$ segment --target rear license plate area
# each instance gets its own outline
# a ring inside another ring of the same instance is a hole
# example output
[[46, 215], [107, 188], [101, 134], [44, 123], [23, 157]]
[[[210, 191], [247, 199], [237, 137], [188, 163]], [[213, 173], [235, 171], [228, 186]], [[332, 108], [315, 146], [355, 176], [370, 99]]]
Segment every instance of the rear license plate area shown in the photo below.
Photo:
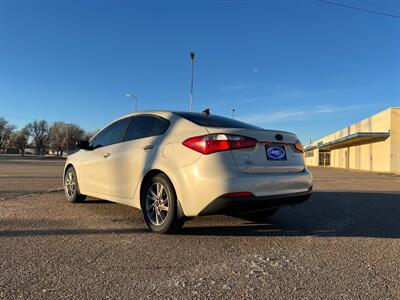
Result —
[[287, 160], [285, 146], [283, 145], [267, 145], [265, 146], [266, 152], [267, 160], [280, 161]]

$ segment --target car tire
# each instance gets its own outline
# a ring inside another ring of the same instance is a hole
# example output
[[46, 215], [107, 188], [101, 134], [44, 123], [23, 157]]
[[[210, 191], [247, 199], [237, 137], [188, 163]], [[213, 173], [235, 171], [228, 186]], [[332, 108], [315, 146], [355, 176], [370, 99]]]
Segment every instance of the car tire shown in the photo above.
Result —
[[241, 215], [240, 217], [249, 221], [251, 221], [257, 223], [263, 223], [265, 222], [273, 215], [279, 210], [277, 209], [273, 209], [269, 210], [256, 212], [252, 212]]
[[157, 174], [145, 183], [141, 195], [141, 206], [145, 222], [148, 227], [152, 232], [164, 234], [176, 232], [179, 228], [183, 226], [185, 219], [178, 219], [177, 212], [177, 199], [174, 187], [168, 177], [164, 174]]
[[66, 172], [64, 178], [64, 190], [66, 197], [69, 202], [76, 203], [82, 202], [86, 199], [86, 195], [81, 194], [80, 192], [75, 169], [73, 167], [69, 167]]

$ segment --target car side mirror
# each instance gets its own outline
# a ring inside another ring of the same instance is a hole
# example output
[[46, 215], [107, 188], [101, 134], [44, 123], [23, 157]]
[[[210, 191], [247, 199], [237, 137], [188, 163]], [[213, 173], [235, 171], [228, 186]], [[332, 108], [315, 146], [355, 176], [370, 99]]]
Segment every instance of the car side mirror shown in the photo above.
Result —
[[84, 150], [92, 150], [92, 148], [89, 144], [89, 141], [83, 140], [79, 141], [76, 144], [77, 148]]

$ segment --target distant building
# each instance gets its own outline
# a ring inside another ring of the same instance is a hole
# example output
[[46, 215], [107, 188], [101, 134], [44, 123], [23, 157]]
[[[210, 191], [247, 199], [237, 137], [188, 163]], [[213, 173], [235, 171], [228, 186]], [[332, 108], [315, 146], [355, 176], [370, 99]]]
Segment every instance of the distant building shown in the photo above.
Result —
[[307, 165], [314, 166], [327, 166], [381, 172], [387, 172], [400, 174], [400, 107], [391, 107], [366, 119], [340, 130], [314, 142], [305, 149], [305, 160]]
[[8, 147], [6, 148], [0, 148], [0, 154], [19, 154], [19, 150], [16, 148], [12, 147]]
[[13, 147], [8, 147], [10, 148], [6, 148], [5, 154], [19, 154], [19, 150], [18, 149]]

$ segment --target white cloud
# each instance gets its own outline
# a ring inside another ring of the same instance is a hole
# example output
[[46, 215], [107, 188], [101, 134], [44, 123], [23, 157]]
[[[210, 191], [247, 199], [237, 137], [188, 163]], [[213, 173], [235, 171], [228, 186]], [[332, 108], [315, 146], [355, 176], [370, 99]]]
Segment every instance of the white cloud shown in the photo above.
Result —
[[245, 122], [259, 124], [264, 124], [277, 122], [289, 120], [302, 118], [318, 114], [329, 114], [347, 111], [355, 110], [360, 108], [360, 106], [349, 106], [345, 107], [320, 107], [308, 109], [294, 110], [287, 110], [271, 112], [263, 113], [252, 114], [239, 117], [240, 120]]

